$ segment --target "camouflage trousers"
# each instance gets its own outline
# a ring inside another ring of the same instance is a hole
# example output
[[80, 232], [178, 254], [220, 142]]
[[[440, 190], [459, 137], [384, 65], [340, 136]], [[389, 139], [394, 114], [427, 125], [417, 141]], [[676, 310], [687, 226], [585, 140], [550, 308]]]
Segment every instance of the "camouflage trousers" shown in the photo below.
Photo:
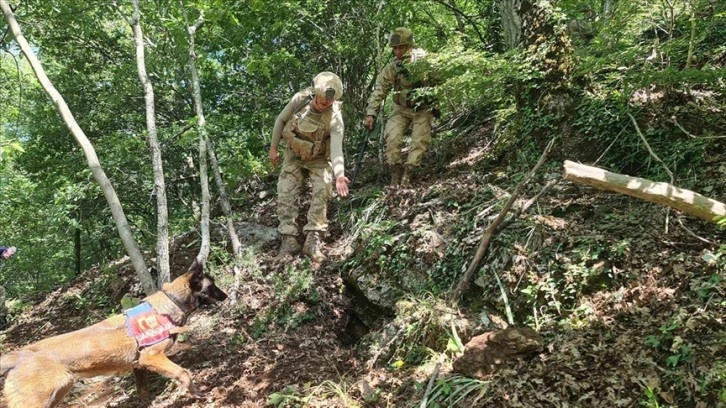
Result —
[[307, 223], [303, 228], [303, 232], [316, 231], [326, 231], [328, 226], [327, 215], [327, 203], [332, 194], [332, 184], [333, 176], [331, 163], [326, 158], [307, 161], [300, 160], [288, 148], [284, 153], [284, 158], [277, 186], [277, 212], [279, 223], [278, 230], [279, 234], [297, 236], [299, 232], [296, 220], [299, 213], [299, 201], [301, 189], [306, 175], [309, 177], [312, 188], [310, 204], [307, 214]]
[[433, 116], [430, 110], [421, 111], [417, 112], [412, 109], [404, 107], [400, 105], [394, 104], [392, 112], [386, 123], [384, 134], [386, 142], [386, 162], [390, 165], [398, 165], [404, 163], [402, 152], [404, 140], [404, 135], [410, 126], [412, 127], [411, 136], [411, 144], [405, 164], [415, 166], [420, 166], [423, 155], [430, 145], [432, 140], [431, 133], [431, 127]]

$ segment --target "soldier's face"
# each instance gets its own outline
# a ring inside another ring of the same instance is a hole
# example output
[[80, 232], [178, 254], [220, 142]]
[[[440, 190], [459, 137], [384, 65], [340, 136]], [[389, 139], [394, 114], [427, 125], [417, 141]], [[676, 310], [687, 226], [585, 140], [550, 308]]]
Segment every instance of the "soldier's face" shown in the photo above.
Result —
[[333, 104], [334, 100], [335, 99], [327, 99], [325, 96], [321, 95], [316, 95], [314, 99], [315, 108], [319, 111], [323, 111], [329, 108]]
[[405, 54], [408, 50], [409, 49], [409, 45], [407, 44], [403, 44], [405, 45], [401, 45], [393, 46], [392, 48], [394, 55], [396, 59], [402, 59]]

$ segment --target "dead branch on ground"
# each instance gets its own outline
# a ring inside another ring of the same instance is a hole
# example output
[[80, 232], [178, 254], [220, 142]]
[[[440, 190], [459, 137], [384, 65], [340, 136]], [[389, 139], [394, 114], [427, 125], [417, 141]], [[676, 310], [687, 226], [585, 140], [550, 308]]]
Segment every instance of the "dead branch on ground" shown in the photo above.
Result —
[[536, 164], [524, 178], [518, 184], [503, 208], [496, 218], [483, 233], [480, 243], [473, 259], [451, 295], [450, 301], [453, 306], [458, 305], [464, 292], [470, 283], [482, 260], [488, 249], [490, 243], [494, 235], [498, 230], [505, 219], [507, 213], [511, 208], [526, 184], [532, 177], [544, 162], [554, 143], [554, 138], [548, 144]]

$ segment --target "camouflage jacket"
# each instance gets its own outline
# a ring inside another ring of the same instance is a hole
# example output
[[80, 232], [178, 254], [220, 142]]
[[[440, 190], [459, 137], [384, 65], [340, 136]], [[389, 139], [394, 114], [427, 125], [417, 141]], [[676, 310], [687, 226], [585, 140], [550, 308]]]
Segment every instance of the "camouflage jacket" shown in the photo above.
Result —
[[413, 48], [405, 55], [403, 60], [393, 60], [383, 68], [377, 79], [375, 88], [368, 101], [368, 105], [366, 111], [366, 115], [373, 116], [377, 116], [380, 108], [391, 90], [393, 90], [393, 102], [398, 105], [409, 108], [413, 108], [413, 103], [411, 100], [409, 91], [413, 84], [409, 81], [407, 65], [415, 62], [425, 57], [427, 52], [422, 49], [418, 48]]
[[[320, 128], [324, 133], [326, 141], [326, 148], [330, 150], [325, 152], [324, 156], [329, 158], [332, 164], [334, 177], [344, 175], [344, 165], [343, 144], [344, 124], [342, 116], [341, 101], [336, 101], [329, 109], [320, 116]], [[306, 99], [311, 101], [312, 89], [307, 89], [295, 94], [278, 116], [273, 129], [272, 138], [272, 146], [278, 146], [283, 138], [283, 130], [296, 127], [297, 120], [311, 109], [309, 103], [305, 104]], [[290, 129], [294, 132], [304, 134], [309, 132], [301, 131], [298, 129]]]

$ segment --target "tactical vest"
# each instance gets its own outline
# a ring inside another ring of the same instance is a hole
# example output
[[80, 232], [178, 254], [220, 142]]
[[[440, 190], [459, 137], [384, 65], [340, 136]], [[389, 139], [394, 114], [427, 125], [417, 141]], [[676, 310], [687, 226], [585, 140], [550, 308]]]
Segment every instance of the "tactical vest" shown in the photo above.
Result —
[[287, 147], [300, 159], [306, 161], [321, 159], [329, 159], [330, 153], [330, 126], [332, 119], [333, 113], [340, 111], [339, 102], [335, 102], [330, 108], [321, 113], [315, 112], [309, 102], [304, 106], [288, 120], [282, 133], [283, 139], [286, 143]]

